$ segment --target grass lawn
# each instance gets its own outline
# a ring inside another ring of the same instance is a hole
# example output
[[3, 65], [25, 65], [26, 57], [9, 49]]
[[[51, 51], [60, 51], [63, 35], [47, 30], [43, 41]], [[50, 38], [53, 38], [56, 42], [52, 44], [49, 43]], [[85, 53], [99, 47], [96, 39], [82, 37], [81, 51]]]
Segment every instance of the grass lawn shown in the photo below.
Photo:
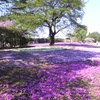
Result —
[[100, 48], [89, 47], [84, 45], [81, 47], [78, 45], [71, 46], [69, 45], [60, 45], [62, 46], [47, 47], [43, 47], [25, 48], [21, 49], [5, 50], [1, 50], [0, 53], [0, 100], [99, 100], [100, 98], [100, 52]]

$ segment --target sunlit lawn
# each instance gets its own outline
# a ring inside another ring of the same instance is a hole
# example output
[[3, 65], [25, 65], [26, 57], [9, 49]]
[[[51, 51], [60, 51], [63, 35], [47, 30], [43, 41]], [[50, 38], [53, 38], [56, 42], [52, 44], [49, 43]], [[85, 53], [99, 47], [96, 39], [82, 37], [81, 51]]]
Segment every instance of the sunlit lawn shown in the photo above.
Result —
[[89, 50], [92, 48], [87, 48], [87, 50], [84, 50], [85, 47], [75, 49], [75, 47], [61, 46], [58, 46], [54, 47], [48, 47], [25, 49], [21, 49], [5, 51], [0, 51], [0, 100], [99, 100], [100, 98], [100, 52], [96, 52], [92, 50], [93, 51]]

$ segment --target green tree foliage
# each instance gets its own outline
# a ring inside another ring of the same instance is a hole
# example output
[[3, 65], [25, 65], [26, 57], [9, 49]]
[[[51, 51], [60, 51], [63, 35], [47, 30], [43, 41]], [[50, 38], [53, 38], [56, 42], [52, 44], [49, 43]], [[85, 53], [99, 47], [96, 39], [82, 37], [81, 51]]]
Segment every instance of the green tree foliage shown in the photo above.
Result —
[[73, 34], [68, 34], [68, 36], [70, 39], [70, 40], [79, 42], [80, 41], [84, 42], [86, 37], [87, 31], [87, 27], [83, 25], [80, 27], [81, 26], [77, 26], [74, 30]]
[[82, 19], [83, 14], [84, 0], [13, 0], [12, 11], [13, 12], [11, 16], [10, 17], [16, 24], [20, 24], [20, 25], [23, 29], [24, 27], [27, 28], [34, 29], [38, 27], [47, 27], [49, 29], [50, 45], [53, 45], [54, 43], [54, 39], [55, 35], [65, 28], [74, 27], [80, 24], [78, 24], [79, 19]]
[[86, 37], [93, 38], [94, 38], [94, 42], [99, 41], [100, 41], [100, 33], [96, 32], [91, 32], [93, 33], [88, 33], [90, 34]]
[[74, 30], [74, 36], [77, 41], [82, 41], [83, 43], [86, 37], [87, 31], [87, 27], [85, 26], [81, 27], [76, 27]]

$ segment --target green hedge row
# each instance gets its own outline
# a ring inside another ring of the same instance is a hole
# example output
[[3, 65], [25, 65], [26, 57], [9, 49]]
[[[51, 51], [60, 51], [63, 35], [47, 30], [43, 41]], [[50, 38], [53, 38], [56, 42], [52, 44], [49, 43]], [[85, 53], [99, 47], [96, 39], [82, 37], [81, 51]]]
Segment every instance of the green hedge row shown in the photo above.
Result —
[[[49, 43], [50, 42], [49, 38], [38, 38], [31, 40], [35, 43]], [[64, 39], [59, 38], [55, 38], [55, 42], [64, 42]]]
[[10, 47], [8, 48], [17, 47], [22, 47], [26, 44], [27, 44], [29, 40], [24, 37], [23, 34], [25, 31], [25, 30], [18, 29], [12, 28], [10, 28], [0, 27], [0, 48], [6, 48]]

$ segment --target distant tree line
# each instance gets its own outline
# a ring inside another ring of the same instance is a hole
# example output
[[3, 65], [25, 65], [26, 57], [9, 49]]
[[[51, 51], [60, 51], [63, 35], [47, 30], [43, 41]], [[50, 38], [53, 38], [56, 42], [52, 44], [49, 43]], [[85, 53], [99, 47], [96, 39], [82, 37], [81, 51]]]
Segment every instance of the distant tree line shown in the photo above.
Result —
[[[49, 43], [50, 41], [50, 39], [48, 38], [36, 38], [32, 39], [29, 43]], [[55, 38], [55, 42], [64, 42], [64, 39], [60, 38]]]
[[100, 42], [100, 33], [98, 32], [91, 32], [93, 33], [89, 33], [87, 37], [95, 39], [94, 40], [94, 42], [98, 42], [96, 41]]
[[[12, 27], [8, 28], [4, 27], [0, 27], [0, 48], [8, 48], [23, 47], [25, 46], [29, 43], [49, 43], [50, 41], [49, 37], [47, 38], [31, 38], [31, 36], [26, 38], [24, 33], [25, 33], [26, 30], [15, 28]], [[100, 42], [100, 33], [96, 32], [88, 33], [90, 34], [86, 35], [87, 33], [87, 29], [85, 25], [83, 28], [77, 27], [75, 28], [73, 34], [68, 34], [70, 40], [78, 42], [83, 41], [81, 42], [85, 42], [85, 39], [88, 38], [93, 38], [95, 43], [96, 42], [98, 42], [96, 41]], [[64, 39], [60, 38], [55, 38], [55, 42], [64, 42]]]
[[72, 34], [68, 34], [69, 39], [76, 42], [81, 42], [79, 41], [84, 42], [86, 42], [86, 38], [94, 39], [93, 40], [93, 42], [98, 42], [96, 41], [100, 42], [100, 33], [99, 32], [95, 32], [89, 33], [87, 36], [87, 27], [85, 26], [81, 27], [77, 27], [75, 28], [73, 33]]
[[[50, 39], [48, 38], [31, 38], [31, 36], [29, 37], [24, 36], [28, 34], [29, 33], [25, 34], [26, 32], [26, 30], [19, 29], [11, 27], [8, 28], [4, 27], [0, 27], [0, 49], [5, 48], [10, 48], [23, 47], [27, 46], [28, 43], [49, 43], [50, 41]], [[63, 42], [64, 40], [65, 39], [57, 38], [56, 37], [55, 42]]]

